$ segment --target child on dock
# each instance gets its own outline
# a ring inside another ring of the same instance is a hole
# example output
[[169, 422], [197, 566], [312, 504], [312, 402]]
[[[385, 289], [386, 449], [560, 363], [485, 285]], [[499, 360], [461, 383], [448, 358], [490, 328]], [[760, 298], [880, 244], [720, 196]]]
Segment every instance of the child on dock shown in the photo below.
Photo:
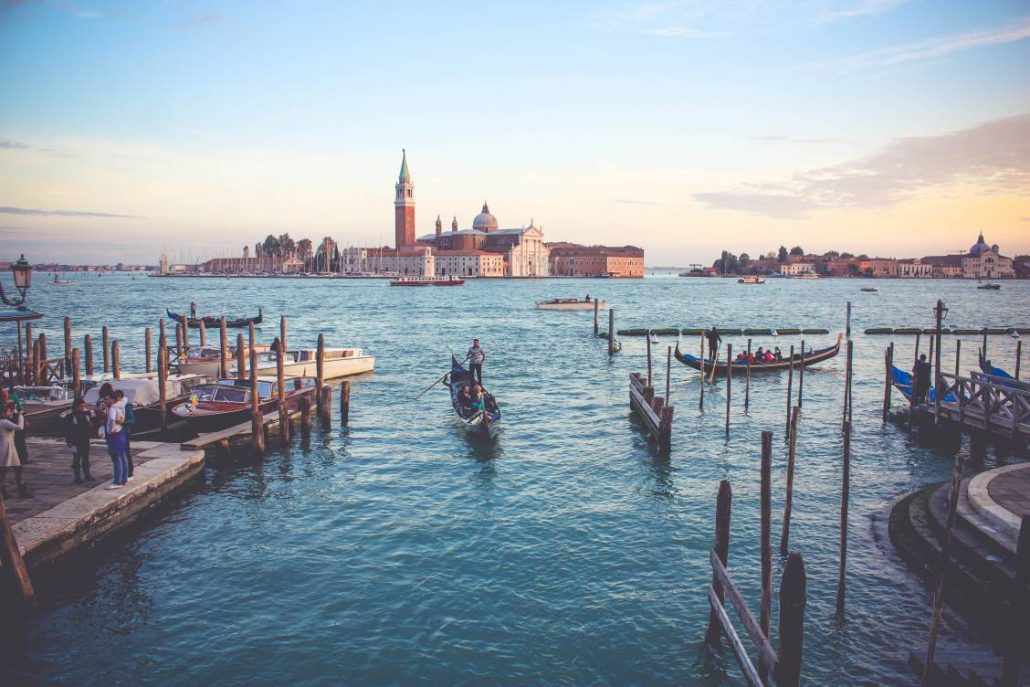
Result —
[[78, 397], [74, 400], [73, 411], [67, 418], [66, 439], [67, 445], [73, 449], [73, 456], [72, 467], [75, 483], [94, 482], [95, 480], [90, 473], [90, 463], [89, 458], [93, 421], [93, 414], [88, 408], [83, 398]]

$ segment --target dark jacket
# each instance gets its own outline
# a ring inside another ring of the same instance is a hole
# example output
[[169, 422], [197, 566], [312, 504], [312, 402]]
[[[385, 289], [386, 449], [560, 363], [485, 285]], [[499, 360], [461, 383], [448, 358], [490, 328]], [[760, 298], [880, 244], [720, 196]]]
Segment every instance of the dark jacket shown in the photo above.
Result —
[[93, 427], [93, 413], [89, 410], [83, 411], [73, 411], [66, 417], [66, 440], [69, 445], [78, 446], [89, 442], [92, 435]]

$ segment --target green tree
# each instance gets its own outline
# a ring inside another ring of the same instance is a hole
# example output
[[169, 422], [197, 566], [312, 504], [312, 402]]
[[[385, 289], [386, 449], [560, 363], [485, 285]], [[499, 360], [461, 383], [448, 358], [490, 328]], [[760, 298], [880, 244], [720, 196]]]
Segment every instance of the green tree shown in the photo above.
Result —
[[751, 262], [751, 259], [748, 253], [742, 252], [738, 259], [739, 266], [742, 271], [747, 269]]
[[842, 252], [839, 257], [843, 259], [851, 259], [855, 257], [852, 253], [848, 252]]
[[296, 246], [294, 241], [287, 232], [279, 236], [278, 241], [280, 248], [280, 254], [284, 257], [295, 252]]
[[789, 254], [791, 256], [804, 256], [805, 254], [804, 250], [799, 246], [795, 246], [790, 249]]
[[299, 259], [306, 261], [310, 259], [312, 255], [312, 243], [310, 239], [305, 238], [300, 240], [296, 243], [296, 247]]
[[841, 254], [837, 251], [831, 250], [824, 253], [822, 257], [829, 259], [839, 258]]
[[788, 257], [788, 253], [786, 247], [781, 245], [778, 252], [777, 260], [782, 263], [787, 261]]
[[279, 250], [280, 248], [278, 239], [275, 236], [271, 234], [267, 236], [262, 245], [263, 251], [263, 255], [269, 257], [276, 257], [280, 254]]

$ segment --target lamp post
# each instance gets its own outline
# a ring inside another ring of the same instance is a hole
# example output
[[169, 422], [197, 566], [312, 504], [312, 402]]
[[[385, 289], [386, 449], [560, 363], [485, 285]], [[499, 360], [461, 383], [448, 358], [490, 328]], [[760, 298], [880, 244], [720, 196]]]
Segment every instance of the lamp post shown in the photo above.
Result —
[[942, 377], [941, 376], [941, 352], [942, 322], [946, 317], [949, 310], [942, 300], [938, 300], [934, 309], [936, 317], [936, 330], [935, 334], [936, 342], [937, 354], [934, 361], [935, 369], [935, 408], [934, 419], [935, 425], [939, 427], [941, 423], [940, 416], [942, 395], [945, 391]]
[[33, 268], [25, 259], [23, 254], [11, 267], [15, 286], [19, 293], [19, 298], [9, 299], [6, 295], [3, 290], [2, 284], [0, 284], [0, 298], [6, 305], [14, 307], [20, 306], [24, 304], [27, 290], [30, 288], [31, 284]]

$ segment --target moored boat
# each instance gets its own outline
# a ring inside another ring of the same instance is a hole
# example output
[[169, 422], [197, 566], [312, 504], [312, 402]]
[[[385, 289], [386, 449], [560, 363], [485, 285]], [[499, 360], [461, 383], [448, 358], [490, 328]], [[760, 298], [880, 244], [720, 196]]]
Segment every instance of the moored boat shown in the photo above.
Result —
[[[220, 376], [220, 349], [216, 347], [203, 346], [198, 349], [193, 349], [177, 361], [177, 368], [182, 375], [190, 374], [216, 377]], [[238, 354], [237, 346], [227, 346], [227, 365], [231, 367]], [[266, 353], [270, 350], [270, 346], [266, 344], [255, 344], [254, 349], [260, 353]], [[244, 347], [244, 355], [249, 356], [250, 347]]]
[[462, 404], [458, 399], [462, 388], [466, 386], [472, 388], [475, 383], [471, 373], [459, 362], [452, 355], [451, 364], [451, 371], [444, 377], [443, 384], [448, 387], [451, 398], [452, 407], [463, 427], [464, 431], [470, 435], [483, 439], [495, 439], [500, 433], [502, 429], [502, 412], [493, 395], [484, 389], [484, 410], [475, 410]]
[[[807, 367], [832, 358], [838, 354], [843, 336], [839, 333], [836, 342], [833, 346], [808, 351], [804, 353], [795, 353], [793, 360], [793, 367]], [[706, 374], [711, 374], [713, 363], [710, 358], [703, 360], [693, 355], [681, 353], [678, 342], [675, 351], [675, 357], [683, 364], [698, 370], [704, 369]], [[752, 373], [782, 370], [790, 369], [792, 362], [790, 357], [768, 362], [752, 362], [750, 368]], [[725, 376], [727, 369], [727, 364], [725, 360], [715, 361], [715, 376]], [[745, 363], [733, 362], [731, 372], [745, 374], [749, 366]]]
[[[207, 329], [219, 328], [221, 323], [221, 318], [212, 316], [204, 316], [200, 318], [191, 318], [181, 314], [166, 309], [166, 313], [168, 318], [176, 322], [180, 323], [185, 319], [190, 328], [199, 328], [202, 322]], [[260, 324], [263, 320], [263, 312], [260, 306], [258, 316], [239, 318], [230, 320], [226, 319], [226, 328], [242, 328], [247, 327], [251, 324]]]
[[68, 385], [55, 385], [48, 386], [18, 386], [14, 388], [14, 392], [20, 399], [23, 405], [26, 424], [26, 433], [34, 435], [58, 435], [63, 433], [63, 425], [62, 414], [71, 408], [73, 400], [73, 391]]
[[[375, 371], [375, 357], [363, 353], [362, 348], [324, 348], [323, 373], [324, 379], [332, 379]], [[287, 376], [307, 376], [316, 374], [317, 364], [317, 348], [301, 348], [286, 351], [284, 358], [284, 371]], [[277, 367], [277, 354], [270, 349], [258, 352], [258, 374], [274, 374]], [[230, 370], [230, 375], [235, 374], [236, 368], [233, 363]]]
[[[171, 412], [174, 417], [185, 422], [190, 429], [198, 434], [222, 430], [244, 422], [251, 417], [253, 392], [251, 380], [223, 379], [215, 383], [202, 385], [194, 388], [187, 399], [173, 406]], [[285, 396], [287, 411], [292, 413], [298, 409], [301, 397], [313, 398], [317, 381], [312, 377], [294, 377], [285, 380], [286, 388]], [[276, 409], [278, 401], [278, 383], [275, 377], [258, 377], [258, 408], [264, 415]]]
[[870, 287], [866, 286], [868, 287], [862, 287], [860, 290], [863, 292], [876, 292], [879, 290], [875, 287]]
[[1000, 290], [1001, 284], [988, 282], [977, 286], [977, 289], [982, 290]]
[[584, 300], [580, 300], [576, 298], [557, 299], [553, 299], [536, 303], [537, 309], [563, 311], [586, 311], [593, 310], [596, 304], [599, 309], [607, 309], [606, 301], [588, 298]]
[[447, 276], [433, 276], [435, 277], [421, 276], [417, 277], [413, 276], [400, 277], [389, 282], [389, 286], [460, 286], [464, 284], [464, 280], [458, 276], [452, 275]]
[[766, 282], [765, 278], [757, 276], [749, 276], [738, 279], [738, 283], [741, 284], [758, 285], [765, 284]]

